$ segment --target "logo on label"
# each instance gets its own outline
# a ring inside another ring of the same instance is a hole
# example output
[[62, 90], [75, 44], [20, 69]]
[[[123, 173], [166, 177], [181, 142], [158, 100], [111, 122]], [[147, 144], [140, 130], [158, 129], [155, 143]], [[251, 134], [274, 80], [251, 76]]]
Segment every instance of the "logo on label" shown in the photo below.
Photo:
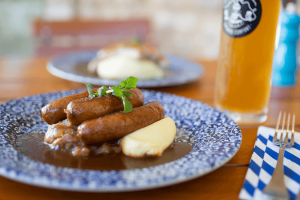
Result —
[[236, 38], [245, 36], [249, 34], [256, 28], [259, 23], [261, 17], [262, 9], [261, 5], [260, 0], [224, 0], [223, 11], [223, 29], [224, 31], [228, 36]]

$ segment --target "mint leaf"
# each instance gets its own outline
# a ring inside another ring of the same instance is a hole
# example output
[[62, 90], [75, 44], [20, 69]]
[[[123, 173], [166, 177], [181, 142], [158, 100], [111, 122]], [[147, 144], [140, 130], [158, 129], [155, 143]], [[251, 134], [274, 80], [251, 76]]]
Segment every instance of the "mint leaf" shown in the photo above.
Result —
[[115, 86], [109, 88], [113, 90], [112, 95], [116, 96], [120, 98], [122, 98], [123, 94], [123, 93], [119, 85], [115, 85]]
[[139, 79], [132, 76], [128, 77], [125, 81], [121, 81], [121, 85], [122, 89], [129, 90], [132, 88], [136, 88], [136, 84], [138, 80]]
[[96, 93], [92, 94], [95, 96], [93, 97], [99, 97], [99, 94], [97, 90]]
[[121, 88], [125, 88], [127, 83], [126, 79], [125, 81], [121, 81], [120, 84], [121, 82]]
[[91, 99], [95, 97], [101, 97], [106, 95], [111, 94], [123, 100], [124, 109], [123, 113], [127, 113], [132, 111], [133, 107], [133, 106], [126, 96], [133, 98], [131, 93], [127, 91], [123, 91], [125, 90], [129, 90], [133, 88], [136, 88], [136, 84], [138, 80], [138, 79], [132, 76], [129, 76], [125, 81], [121, 81], [121, 86], [119, 85], [115, 85], [112, 87], [108, 87], [113, 91], [107, 92], [107, 87], [105, 86], [100, 87], [94, 94], [93, 91], [93, 86], [90, 84], [85, 84], [87, 88], [89, 95], [89, 96]]
[[85, 84], [87, 88], [89, 95], [89, 96], [91, 99], [96, 96], [93, 94], [93, 86], [90, 84]]
[[122, 97], [124, 108], [123, 114], [124, 113], [128, 113], [132, 111], [133, 107], [133, 106], [130, 101], [126, 98], [124, 94], [123, 93]]
[[127, 83], [127, 85], [125, 87], [126, 90], [128, 90], [132, 88], [136, 88], [136, 83], [137, 85], [138, 78], [136, 78], [132, 76], [130, 76], [130, 77], [126, 79]]
[[103, 87], [100, 87], [97, 91], [99, 97], [101, 97], [106, 95], [109, 93], [106, 92], [107, 88], [106, 86], [101, 86]]
[[133, 98], [131, 93], [129, 92], [123, 91], [123, 94], [132, 98]]
[[143, 42], [141, 38], [137, 37], [135, 37], [131, 39], [130, 44], [140, 46], [142, 43]]
[[122, 91], [119, 85], [115, 85], [115, 86], [109, 88], [113, 90], [112, 95], [116, 96], [123, 100], [124, 109], [123, 113], [127, 113], [132, 111], [133, 106], [129, 100], [127, 99], [125, 95], [127, 95], [131, 97], [132, 99], [132, 94], [130, 92]]

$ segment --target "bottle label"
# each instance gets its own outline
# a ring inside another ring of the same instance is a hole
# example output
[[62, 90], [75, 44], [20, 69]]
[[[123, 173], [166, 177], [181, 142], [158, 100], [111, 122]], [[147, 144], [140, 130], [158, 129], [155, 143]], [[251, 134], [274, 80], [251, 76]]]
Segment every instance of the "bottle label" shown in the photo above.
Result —
[[262, 10], [260, 0], [224, 0], [223, 9], [223, 29], [226, 34], [231, 37], [236, 38], [242, 37], [247, 35], [251, 33], [257, 26], [258, 25], [261, 18]]

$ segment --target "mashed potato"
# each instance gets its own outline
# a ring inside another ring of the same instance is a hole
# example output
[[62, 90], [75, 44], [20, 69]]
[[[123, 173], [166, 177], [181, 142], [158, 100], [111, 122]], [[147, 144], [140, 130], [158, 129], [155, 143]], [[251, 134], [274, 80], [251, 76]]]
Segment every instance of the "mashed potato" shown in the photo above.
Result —
[[108, 79], [121, 79], [125, 77], [133, 76], [139, 79], [159, 79], [163, 78], [164, 74], [162, 69], [157, 66], [156, 64], [151, 61], [144, 59], [137, 59], [130, 57], [126, 55], [118, 54], [119, 55], [114, 55], [107, 58], [98, 63], [97, 72], [97, 73], [101, 78]]
[[168, 66], [168, 62], [166, 58], [159, 52], [153, 47], [147, 44], [143, 43], [137, 43], [125, 42], [111, 45], [102, 49], [98, 52], [97, 57], [91, 61], [88, 66], [89, 72], [97, 74], [100, 77], [106, 79], [123, 79], [132, 76], [136, 77], [142, 80], [156, 79], [160, 79], [164, 77], [164, 71]]

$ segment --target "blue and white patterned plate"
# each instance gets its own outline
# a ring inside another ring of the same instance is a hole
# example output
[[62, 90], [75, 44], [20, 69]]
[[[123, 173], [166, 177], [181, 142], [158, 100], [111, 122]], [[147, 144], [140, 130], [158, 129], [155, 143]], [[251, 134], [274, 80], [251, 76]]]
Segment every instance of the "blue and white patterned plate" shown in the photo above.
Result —
[[[87, 63], [93, 59], [96, 55], [97, 51], [80, 51], [58, 56], [48, 63], [47, 68], [50, 73], [58, 77], [72, 81], [84, 83], [88, 83], [96, 85], [118, 85], [120, 81], [116, 80], [102, 79], [91, 74], [87, 73]], [[143, 88], [173, 86], [188, 83], [194, 81], [200, 77], [203, 73], [203, 68], [197, 64], [180, 57], [172, 55], [166, 55], [167, 58], [170, 64], [170, 66], [166, 73], [166, 75], [163, 79], [157, 80], [141, 80], [137, 83], [137, 87]]]
[[40, 109], [46, 104], [58, 98], [82, 91], [83, 90], [71, 90], [30, 96], [10, 101], [0, 105], [0, 175], [21, 182], [38, 186], [65, 190], [86, 191], [99, 191], [103, 192], [112, 191], [129, 191], [147, 189], [161, 187], [178, 183], [193, 179], [208, 173], [222, 166], [234, 156], [240, 147], [242, 138], [241, 132], [237, 124], [224, 114], [205, 104], [185, 98], [169, 94], [145, 90], [143, 90], [145, 96], [146, 102], [155, 101], [159, 101], [164, 107], [166, 115], [170, 117], [175, 121], [177, 128], [177, 134], [174, 142], [183, 142], [192, 144], [193, 148], [191, 152], [185, 156], [177, 160], [164, 164], [152, 167], [132, 170], [108, 171], [84, 170], [70, 168], [60, 167], [35, 161], [21, 154], [15, 150], [16, 140], [20, 135], [32, 132], [40, 132], [45, 133], [47, 129], [47, 124], [41, 120]]

